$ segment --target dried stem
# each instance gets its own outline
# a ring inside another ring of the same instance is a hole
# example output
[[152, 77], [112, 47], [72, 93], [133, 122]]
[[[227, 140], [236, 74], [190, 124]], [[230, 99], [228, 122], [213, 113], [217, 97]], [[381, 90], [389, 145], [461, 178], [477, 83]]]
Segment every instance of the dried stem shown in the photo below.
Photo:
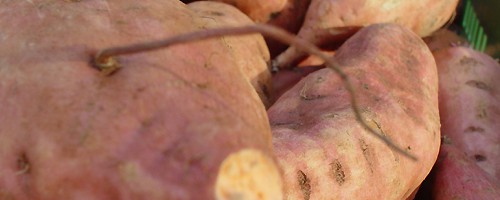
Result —
[[96, 53], [95, 62], [98, 68], [106, 67], [115, 62], [113, 56], [149, 51], [168, 47], [174, 45], [203, 40], [216, 37], [242, 35], [259, 33], [300, 49], [312, 55], [314, 55], [324, 60], [327, 66], [336, 72], [340, 77], [350, 95], [351, 106], [357, 121], [374, 136], [379, 139], [394, 150], [416, 162], [417, 158], [396, 145], [390, 140], [369, 126], [363, 119], [355, 95], [355, 91], [348, 77], [336, 64], [332, 58], [322, 52], [318, 47], [283, 30], [269, 25], [259, 24], [246, 26], [236, 27], [217, 28], [188, 33], [157, 41], [153, 41], [112, 48], [104, 49]]

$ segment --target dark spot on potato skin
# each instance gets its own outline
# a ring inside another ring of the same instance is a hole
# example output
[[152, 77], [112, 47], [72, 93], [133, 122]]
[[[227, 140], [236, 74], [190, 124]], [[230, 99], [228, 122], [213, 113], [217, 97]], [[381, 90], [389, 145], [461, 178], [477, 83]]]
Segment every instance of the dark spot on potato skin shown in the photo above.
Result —
[[464, 56], [464, 57], [460, 59], [459, 64], [462, 65], [476, 65], [481, 63], [475, 59], [470, 57]]
[[442, 144], [452, 144], [452, 142], [451, 137], [450, 139], [447, 135], [443, 135], [441, 138]]
[[310, 199], [311, 189], [310, 180], [303, 171], [299, 170], [297, 173], [298, 182], [304, 197], [304, 200], [308, 200]]
[[346, 176], [344, 171], [342, 165], [338, 159], [335, 159], [330, 165], [331, 172], [333, 176], [334, 177], [336, 182], [341, 186], [343, 185], [343, 184], [346, 180]]
[[309, 101], [321, 99], [327, 97], [323, 95], [301, 95], [301, 99], [307, 101]]
[[479, 108], [478, 112], [476, 116], [477, 118], [482, 119], [487, 118], [488, 116], [487, 112], [485, 108]]
[[269, 17], [270, 20], [278, 18], [281, 14], [281, 12], [272, 12]]
[[471, 80], [470, 80], [466, 82], [466, 85], [479, 89], [484, 90], [489, 92], [491, 89], [487, 84], [481, 81]]
[[31, 170], [31, 166], [28, 158], [26, 154], [27, 153], [21, 153], [17, 160], [17, 174], [30, 174]]
[[274, 123], [270, 125], [273, 127], [285, 127], [293, 130], [297, 130], [304, 125], [302, 123], [292, 122], [282, 122], [280, 123]]
[[224, 16], [224, 13], [215, 11], [212, 11], [208, 13], [211, 15], [216, 16]]
[[485, 131], [483, 128], [475, 126], [470, 126], [463, 131], [466, 133], [479, 132], [481, 133]]
[[482, 162], [487, 160], [487, 159], [484, 155], [476, 154], [475, 156], [474, 154], [474, 159], [478, 162]]

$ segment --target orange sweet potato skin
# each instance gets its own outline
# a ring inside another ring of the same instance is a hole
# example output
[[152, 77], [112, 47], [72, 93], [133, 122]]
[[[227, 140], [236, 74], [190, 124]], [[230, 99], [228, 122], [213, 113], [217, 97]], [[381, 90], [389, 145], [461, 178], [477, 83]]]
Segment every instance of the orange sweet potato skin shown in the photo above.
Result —
[[0, 2], [0, 56], [0, 199], [32, 200], [87, 199], [215, 199], [216, 181], [220, 164], [230, 154], [245, 148], [256, 149], [269, 156], [271, 152], [271, 135], [265, 109], [250, 85], [242, 76], [224, 45], [219, 39], [175, 46], [164, 50], [117, 57], [122, 68], [112, 76], [103, 76], [90, 64], [94, 53], [101, 48], [163, 38], [202, 29], [194, 14], [178, 0], [64, 1], [57, 0], [37, 1], [6, 0]]
[[226, 3], [234, 6], [238, 8], [256, 22], [264, 23], [272, 19], [274, 14], [279, 12], [285, 8], [288, 0], [213, 0], [218, 1]]
[[[458, 0], [421, 0], [417, 1], [403, 0], [394, 0], [390, 1], [384, 0], [312, 0], [305, 17], [304, 22], [298, 34], [298, 36], [320, 46], [330, 43], [334, 43], [340, 41], [344, 41], [343, 37], [336, 36], [346, 33], [337, 29], [344, 27], [356, 27], [379, 23], [396, 23], [412, 30], [420, 36], [427, 36], [442, 27], [450, 18], [455, 10]], [[299, 62], [303, 55], [303, 53], [293, 47], [290, 47], [276, 58], [277, 65], [283, 68], [290, 67]]]
[[391, 150], [384, 144], [367, 133], [354, 118], [350, 105], [349, 93], [345, 89], [339, 77], [330, 69], [321, 69], [309, 75], [284, 94], [278, 100], [268, 111], [273, 133], [274, 148], [285, 178], [285, 199], [406, 199], [416, 189], [428, 174], [437, 157], [440, 141], [438, 106], [437, 70], [431, 53], [422, 40], [409, 30], [397, 25], [379, 24], [363, 29], [347, 41], [336, 53], [334, 58], [353, 82], [364, 120], [372, 127], [380, 131], [398, 145], [419, 158], [414, 162]]

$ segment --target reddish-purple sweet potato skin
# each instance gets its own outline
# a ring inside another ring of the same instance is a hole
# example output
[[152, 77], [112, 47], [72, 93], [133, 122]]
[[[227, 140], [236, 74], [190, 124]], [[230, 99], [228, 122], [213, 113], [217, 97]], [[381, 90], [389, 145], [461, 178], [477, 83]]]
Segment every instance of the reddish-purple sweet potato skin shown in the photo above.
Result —
[[434, 52], [439, 74], [439, 102], [442, 128], [442, 132], [448, 136], [458, 148], [465, 152], [468, 158], [475, 160], [477, 165], [498, 181], [500, 181], [500, 80], [500, 64], [487, 55], [466, 47], [454, 47], [444, 49]]
[[434, 178], [432, 194], [433, 199], [438, 200], [467, 200], [471, 199], [486, 200], [500, 199], [500, 184], [492, 177], [479, 167], [476, 165], [475, 161], [468, 156], [461, 150], [454, 145], [454, 141], [450, 139], [444, 139], [440, 151], [439, 157], [433, 170], [435, 175]]
[[68, 1], [55, 0], [34, 1], [5, 0], [0, 2], [0, 200], [47, 200], [120, 199], [124, 200], [147, 199], [215, 199], [215, 181], [220, 164], [231, 153], [248, 147], [271, 155], [271, 135], [265, 109], [249, 83], [244, 80], [221, 40], [206, 41], [177, 46], [163, 50], [118, 57], [122, 69], [110, 76], [103, 76], [90, 64], [94, 53], [101, 48], [163, 38], [202, 29], [193, 13], [178, 0], [130, 0], [110, 1], [102, 0]]
[[418, 161], [414, 162], [391, 150], [384, 144], [372, 136], [358, 124], [351, 109], [349, 94], [338, 76], [330, 69], [321, 69], [309, 75], [288, 91], [268, 110], [272, 128], [274, 149], [285, 176], [285, 199], [406, 199], [417, 188], [429, 172], [437, 157], [440, 141], [438, 106], [437, 72], [434, 60], [430, 51], [419, 37], [409, 30], [397, 25], [379, 24], [362, 29], [345, 43], [335, 54], [334, 59], [350, 78], [353, 83], [364, 120], [373, 128], [380, 131], [397, 145], [404, 148], [410, 153], [418, 157]]

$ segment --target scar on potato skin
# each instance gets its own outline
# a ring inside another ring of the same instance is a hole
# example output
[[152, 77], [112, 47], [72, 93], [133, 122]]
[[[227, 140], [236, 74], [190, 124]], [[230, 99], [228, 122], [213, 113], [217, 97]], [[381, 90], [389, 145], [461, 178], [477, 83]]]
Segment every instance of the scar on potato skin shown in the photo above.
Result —
[[28, 158], [26, 154], [27, 153], [22, 153], [18, 158], [16, 162], [17, 162], [17, 167], [18, 171], [15, 173], [18, 175], [25, 174], [29, 174], [31, 171], [31, 166]]
[[478, 112], [476, 116], [477, 118], [482, 119], [487, 118], [488, 116], [486, 109], [487, 108], [481, 107], [479, 107], [478, 110]]
[[466, 85], [479, 89], [487, 91], [490, 91], [490, 87], [485, 83], [481, 81], [474, 80], [470, 80], [466, 82]]
[[282, 123], [275, 123], [271, 124], [271, 126], [276, 127], [284, 127], [294, 130], [298, 130], [301, 126], [305, 125], [299, 122], [298, 123], [296, 122], [284, 122]]
[[363, 139], [361, 139], [359, 140], [360, 144], [360, 147], [363, 153], [363, 155], [368, 164], [369, 168], [372, 174], [374, 172], [373, 168], [373, 164], [371, 160], [370, 159], [370, 151], [369, 147]]
[[460, 65], [476, 65], [481, 63], [475, 59], [470, 57], [465, 56], [461, 58], [459, 62]]
[[331, 169], [330, 167], [332, 174], [336, 181], [341, 187], [343, 184], [346, 180], [345, 172], [344, 171], [342, 165], [338, 159], [336, 159], [331, 163], [330, 164]]
[[442, 144], [452, 144], [452, 142], [451, 137], [450, 139], [447, 135], [443, 135], [441, 138]]
[[475, 158], [476, 162], [480, 162], [485, 161], [488, 159], [483, 155], [479, 154], [475, 154], [477, 155], [474, 155], [474, 160]]
[[320, 99], [326, 97], [326, 96], [318, 94], [314, 95], [310, 95], [306, 94], [307, 90], [309, 89], [308, 84], [307, 82], [306, 82], [300, 91], [300, 95], [301, 99], [307, 101]]
[[216, 11], [210, 11], [209, 14], [215, 16], [224, 16], [224, 13]]
[[311, 189], [310, 180], [303, 171], [299, 170], [298, 169], [297, 176], [299, 185], [304, 196], [304, 200], [308, 200], [310, 199]]
[[481, 133], [485, 131], [483, 128], [475, 126], [470, 126], [464, 130], [465, 133], [480, 132], [481, 132]]

